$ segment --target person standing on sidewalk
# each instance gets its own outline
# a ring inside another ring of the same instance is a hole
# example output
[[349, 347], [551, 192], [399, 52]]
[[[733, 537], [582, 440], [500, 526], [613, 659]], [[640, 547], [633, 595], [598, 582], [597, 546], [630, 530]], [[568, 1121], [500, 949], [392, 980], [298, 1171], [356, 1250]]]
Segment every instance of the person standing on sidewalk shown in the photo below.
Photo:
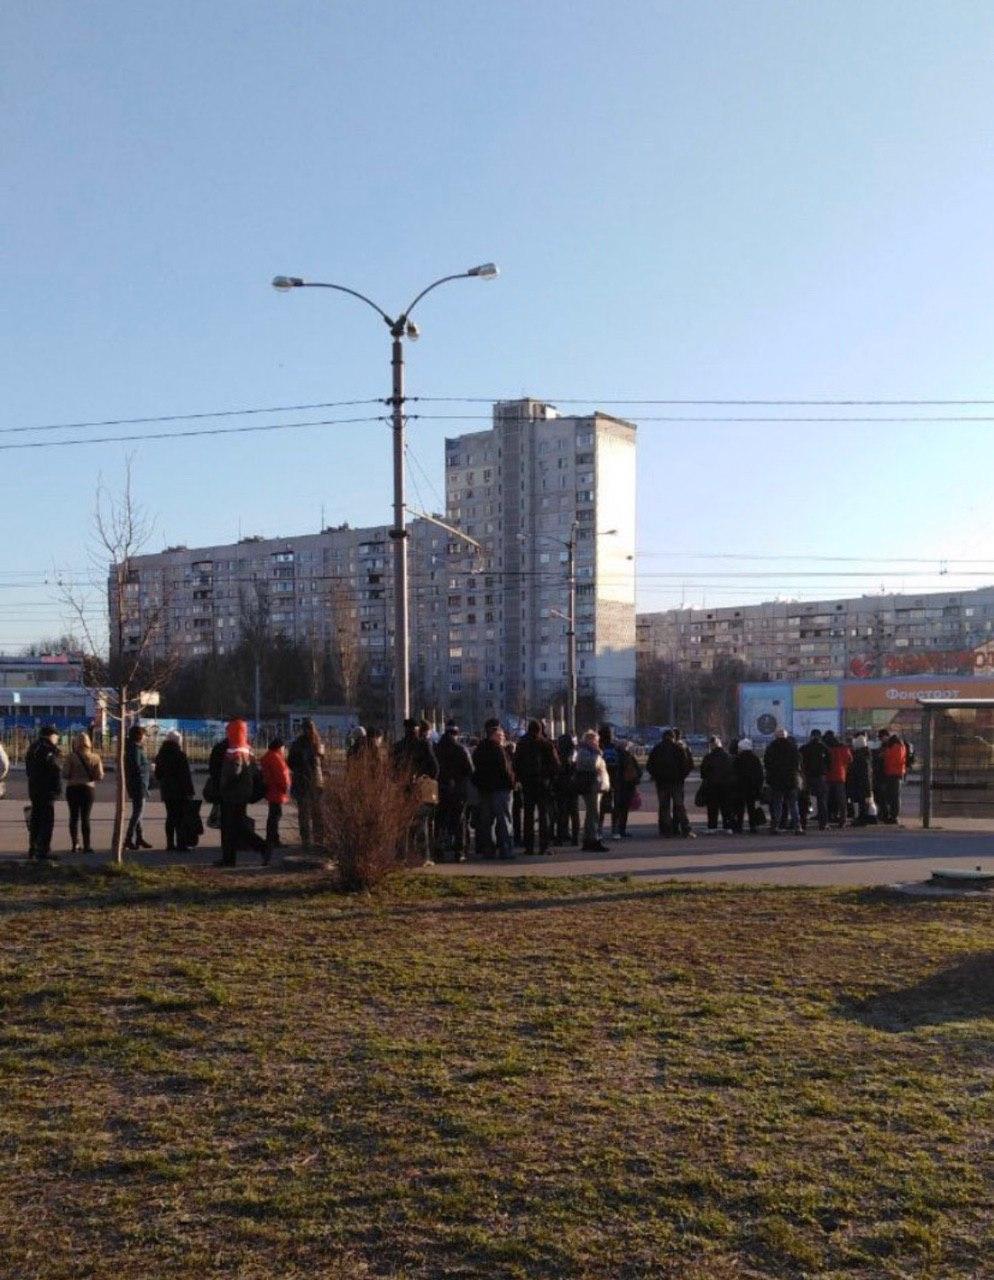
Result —
[[479, 794], [479, 811], [477, 825], [477, 853], [483, 856], [493, 857], [494, 831], [498, 854], [501, 860], [514, 860], [512, 833], [512, 794], [515, 784], [515, 777], [505, 745], [503, 731], [498, 720], [489, 718], [484, 725], [485, 738], [473, 752], [474, 782]]
[[89, 735], [83, 732], [76, 735], [72, 750], [66, 758], [62, 771], [65, 782], [65, 794], [69, 809], [69, 825], [71, 852], [76, 853], [79, 849], [79, 838], [82, 834], [82, 853], [93, 854], [90, 817], [95, 797], [95, 786], [104, 776], [103, 764], [99, 755], [93, 750]]
[[606, 763], [600, 748], [598, 731], [591, 729], [584, 733], [577, 753], [576, 770], [576, 781], [578, 796], [583, 799], [585, 808], [582, 851], [607, 853], [607, 846], [599, 839], [598, 828], [601, 817], [602, 796], [609, 792], [610, 784]]
[[26, 753], [25, 760], [30, 806], [28, 858], [47, 859], [52, 858], [51, 847], [55, 815], [54, 802], [61, 794], [61, 775], [58, 731], [53, 725], [42, 726], [37, 738]]
[[650, 753], [647, 761], [646, 770], [656, 787], [658, 804], [658, 833], [663, 838], [690, 835], [690, 825], [684, 801], [685, 782], [689, 772], [686, 752], [676, 739], [674, 729], [666, 729]]
[[126, 792], [132, 807], [124, 844], [126, 850], [152, 849], [152, 845], [144, 840], [142, 821], [145, 806], [149, 793], [151, 766], [144, 748], [146, 729], [140, 725], [134, 725], [129, 732], [125, 753], [125, 782]]
[[577, 749], [575, 737], [566, 731], [556, 740], [556, 749], [559, 760], [559, 769], [554, 786], [554, 795], [556, 807], [556, 842], [560, 847], [570, 844], [574, 847], [579, 846], [579, 799], [576, 788], [575, 767]]
[[291, 794], [297, 806], [299, 830], [301, 843], [307, 849], [321, 842], [323, 831], [320, 812], [321, 793], [323, 788], [323, 766], [324, 746], [311, 718], [307, 717], [301, 721], [300, 732], [291, 745], [288, 754], [288, 763], [291, 773]]
[[156, 756], [154, 767], [154, 774], [166, 812], [165, 823], [166, 851], [189, 851], [186, 835], [188, 826], [186, 810], [195, 793], [188, 757], [183, 749], [181, 734], [173, 729], [166, 736]]
[[559, 760], [554, 746], [544, 734], [539, 720], [533, 719], [528, 722], [527, 732], [517, 745], [514, 758], [514, 771], [522, 787], [524, 853], [529, 856], [535, 852], [535, 830], [536, 810], [538, 816], [539, 854], [547, 854], [551, 840], [549, 821], [549, 798], [559, 767]]
[[822, 739], [821, 730], [813, 729], [808, 740], [800, 749], [800, 758], [806, 791], [815, 804], [816, 818], [819, 830], [824, 831], [828, 824], [828, 788], [827, 775], [831, 760], [829, 751]]
[[472, 760], [469, 752], [460, 740], [460, 728], [454, 720], [448, 720], [445, 726], [445, 730], [434, 750], [439, 769], [438, 852], [450, 851], [455, 861], [464, 862], [468, 837], [466, 816], [470, 783], [473, 772]]
[[830, 761], [827, 774], [828, 790], [828, 806], [829, 820], [835, 820], [840, 829], [845, 827], [847, 818], [847, 783], [849, 770], [853, 757], [852, 749], [845, 742], [840, 742], [832, 731], [827, 731], [823, 739], [829, 751]]
[[787, 829], [800, 835], [799, 795], [801, 758], [796, 742], [784, 727], [778, 727], [764, 755], [764, 769], [767, 782], [771, 790], [771, 835]]
[[[289, 802], [291, 777], [282, 738], [276, 737], [269, 741], [267, 752], [263, 755], [260, 765], [267, 804], [266, 846], [270, 857], [273, 849], [281, 847], [279, 831], [283, 808]], [[364, 744], [367, 740], [364, 734], [361, 740]]]
[[265, 841], [255, 833], [247, 813], [248, 806], [264, 794], [259, 767], [249, 744], [247, 723], [243, 720], [234, 718], [227, 726], [226, 733], [228, 743], [220, 778], [221, 832], [221, 859], [215, 865], [234, 867], [239, 849], [249, 849], [260, 852], [264, 866], [270, 859]]
[[750, 738], [744, 737], [739, 740], [733, 760], [733, 770], [735, 778], [735, 814], [734, 831], [742, 833], [747, 816], [750, 834], [755, 834], [766, 817], [760, 808], [764, 778], [763, 765], [753, 748], [753, 743]]
[[907, 771], [907, 748], [901, 737], [892, 733], [882, 751], [883, 779], [884, 794], [886, 805], [886, 817], [882, 820], [889, 825], [897, 825], [900, 817], [901, 787]]

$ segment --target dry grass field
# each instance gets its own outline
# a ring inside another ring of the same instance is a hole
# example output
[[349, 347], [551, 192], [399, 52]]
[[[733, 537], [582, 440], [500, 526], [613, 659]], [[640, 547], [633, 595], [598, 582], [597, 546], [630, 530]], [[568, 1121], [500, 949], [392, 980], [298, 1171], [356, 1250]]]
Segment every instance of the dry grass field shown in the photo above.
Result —
[[678, 1277], [682, 1280], [816, 1276], [973, 1278], [994, 1275], [989, 1246], [994, 1227], [994, 927], [989, 904], [900, 900], [876, 893], [640, 886], [622, 881], [404, 878], [368, 897], [342, 897], [323, 879], [250, 873], [32, 871], [12, 866], [0, 872], [0, 1268], [8, 1280], [172, 1278], [455, 1277]]

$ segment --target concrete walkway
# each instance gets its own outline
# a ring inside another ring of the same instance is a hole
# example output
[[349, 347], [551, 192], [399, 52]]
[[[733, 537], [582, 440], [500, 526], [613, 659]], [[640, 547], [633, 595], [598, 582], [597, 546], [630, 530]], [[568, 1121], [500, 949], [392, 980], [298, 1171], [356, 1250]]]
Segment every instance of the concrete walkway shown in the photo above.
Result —
[[[916, 816], [902, 828], [874, 827], [796, 836], [770, 836], [767, 830], [755, 836], [698, 835], [696, 840], [662, 840], [656, 833], [656, 814], [649, 793], [646, 808], [632, 815], [630, 840], [608, 843], [608, 854], [590, 854], [569, 848], [541, 857], [520, 855], [512, 862], [470, 860], [463, 864], [440, 863], [425, 874], [508, 876], [628, 875], [649, 880], [681, 879], [750, 884], [869, 886], [928, 879], [934, 868], [994, 868], [994, 820], [949, 820], [930, 831], [923, 831]], [[208, 831], [199, 849], [190, 854], [164, 853], [164, 808], [156, 799], [146, 809], [145, 836], [157, 847], [130, 858], [148, 866], [179, 865], [209, 867], [219, 855], [218, 832]], [[25, 858], [28, 835], [23, 816], [23, 780], [15, 778], [7, 799], [0, 802], [0, 861]], [[105, 790], [93, 808], [94, 848], [108, 849], [114, 810]], [[68, 857], [67, 806], [57, 803], [54, 848], [66, 862], [94, 864], [107, 859], [105, 852], [90, 859]], [[297, 835], [294, 809], [288, 805], [282, 827], [290, 853]], [[257, 855], [241, 854], [239, 865], [252, 868], [260, 865]], [[258, 831], [265, 828], [265, 805], [253, 809]], [[704, 815], [692, 810], [695, 828], [700, 832]]]

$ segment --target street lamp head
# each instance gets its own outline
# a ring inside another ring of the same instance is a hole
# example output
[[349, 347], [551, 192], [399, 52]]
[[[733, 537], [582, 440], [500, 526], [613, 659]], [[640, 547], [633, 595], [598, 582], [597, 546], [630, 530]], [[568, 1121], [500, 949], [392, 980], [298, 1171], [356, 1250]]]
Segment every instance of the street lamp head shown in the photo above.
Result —
[[289, 291], [297, 287], [301, 287], [304, 283], [303, 278], [279, 275], [274, 277], [271, 283], [273, 288], [279, 291]]
[[474, 267], [468, 270], [466, 274], [471, 277], [478, 277], [482, 279], [489, 280], [496, 278], [499, 274], [499, 268], [495, 263], [489, 262]]
[[412, 341], [417, 341], [420, 336], [420, 330], [416, 323], [410, 320], [407, 320], [405, 326], [405, 332], [408, 339]]

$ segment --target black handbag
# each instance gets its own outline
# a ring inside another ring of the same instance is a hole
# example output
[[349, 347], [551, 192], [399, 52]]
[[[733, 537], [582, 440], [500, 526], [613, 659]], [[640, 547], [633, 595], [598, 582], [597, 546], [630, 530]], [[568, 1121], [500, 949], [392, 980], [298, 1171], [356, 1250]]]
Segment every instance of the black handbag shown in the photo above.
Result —
[[251, 799], [250, 803], [254, 804], [264, 800], [266, 793], [266, 784], [261, 771], [257, 764], [253, 766]]

